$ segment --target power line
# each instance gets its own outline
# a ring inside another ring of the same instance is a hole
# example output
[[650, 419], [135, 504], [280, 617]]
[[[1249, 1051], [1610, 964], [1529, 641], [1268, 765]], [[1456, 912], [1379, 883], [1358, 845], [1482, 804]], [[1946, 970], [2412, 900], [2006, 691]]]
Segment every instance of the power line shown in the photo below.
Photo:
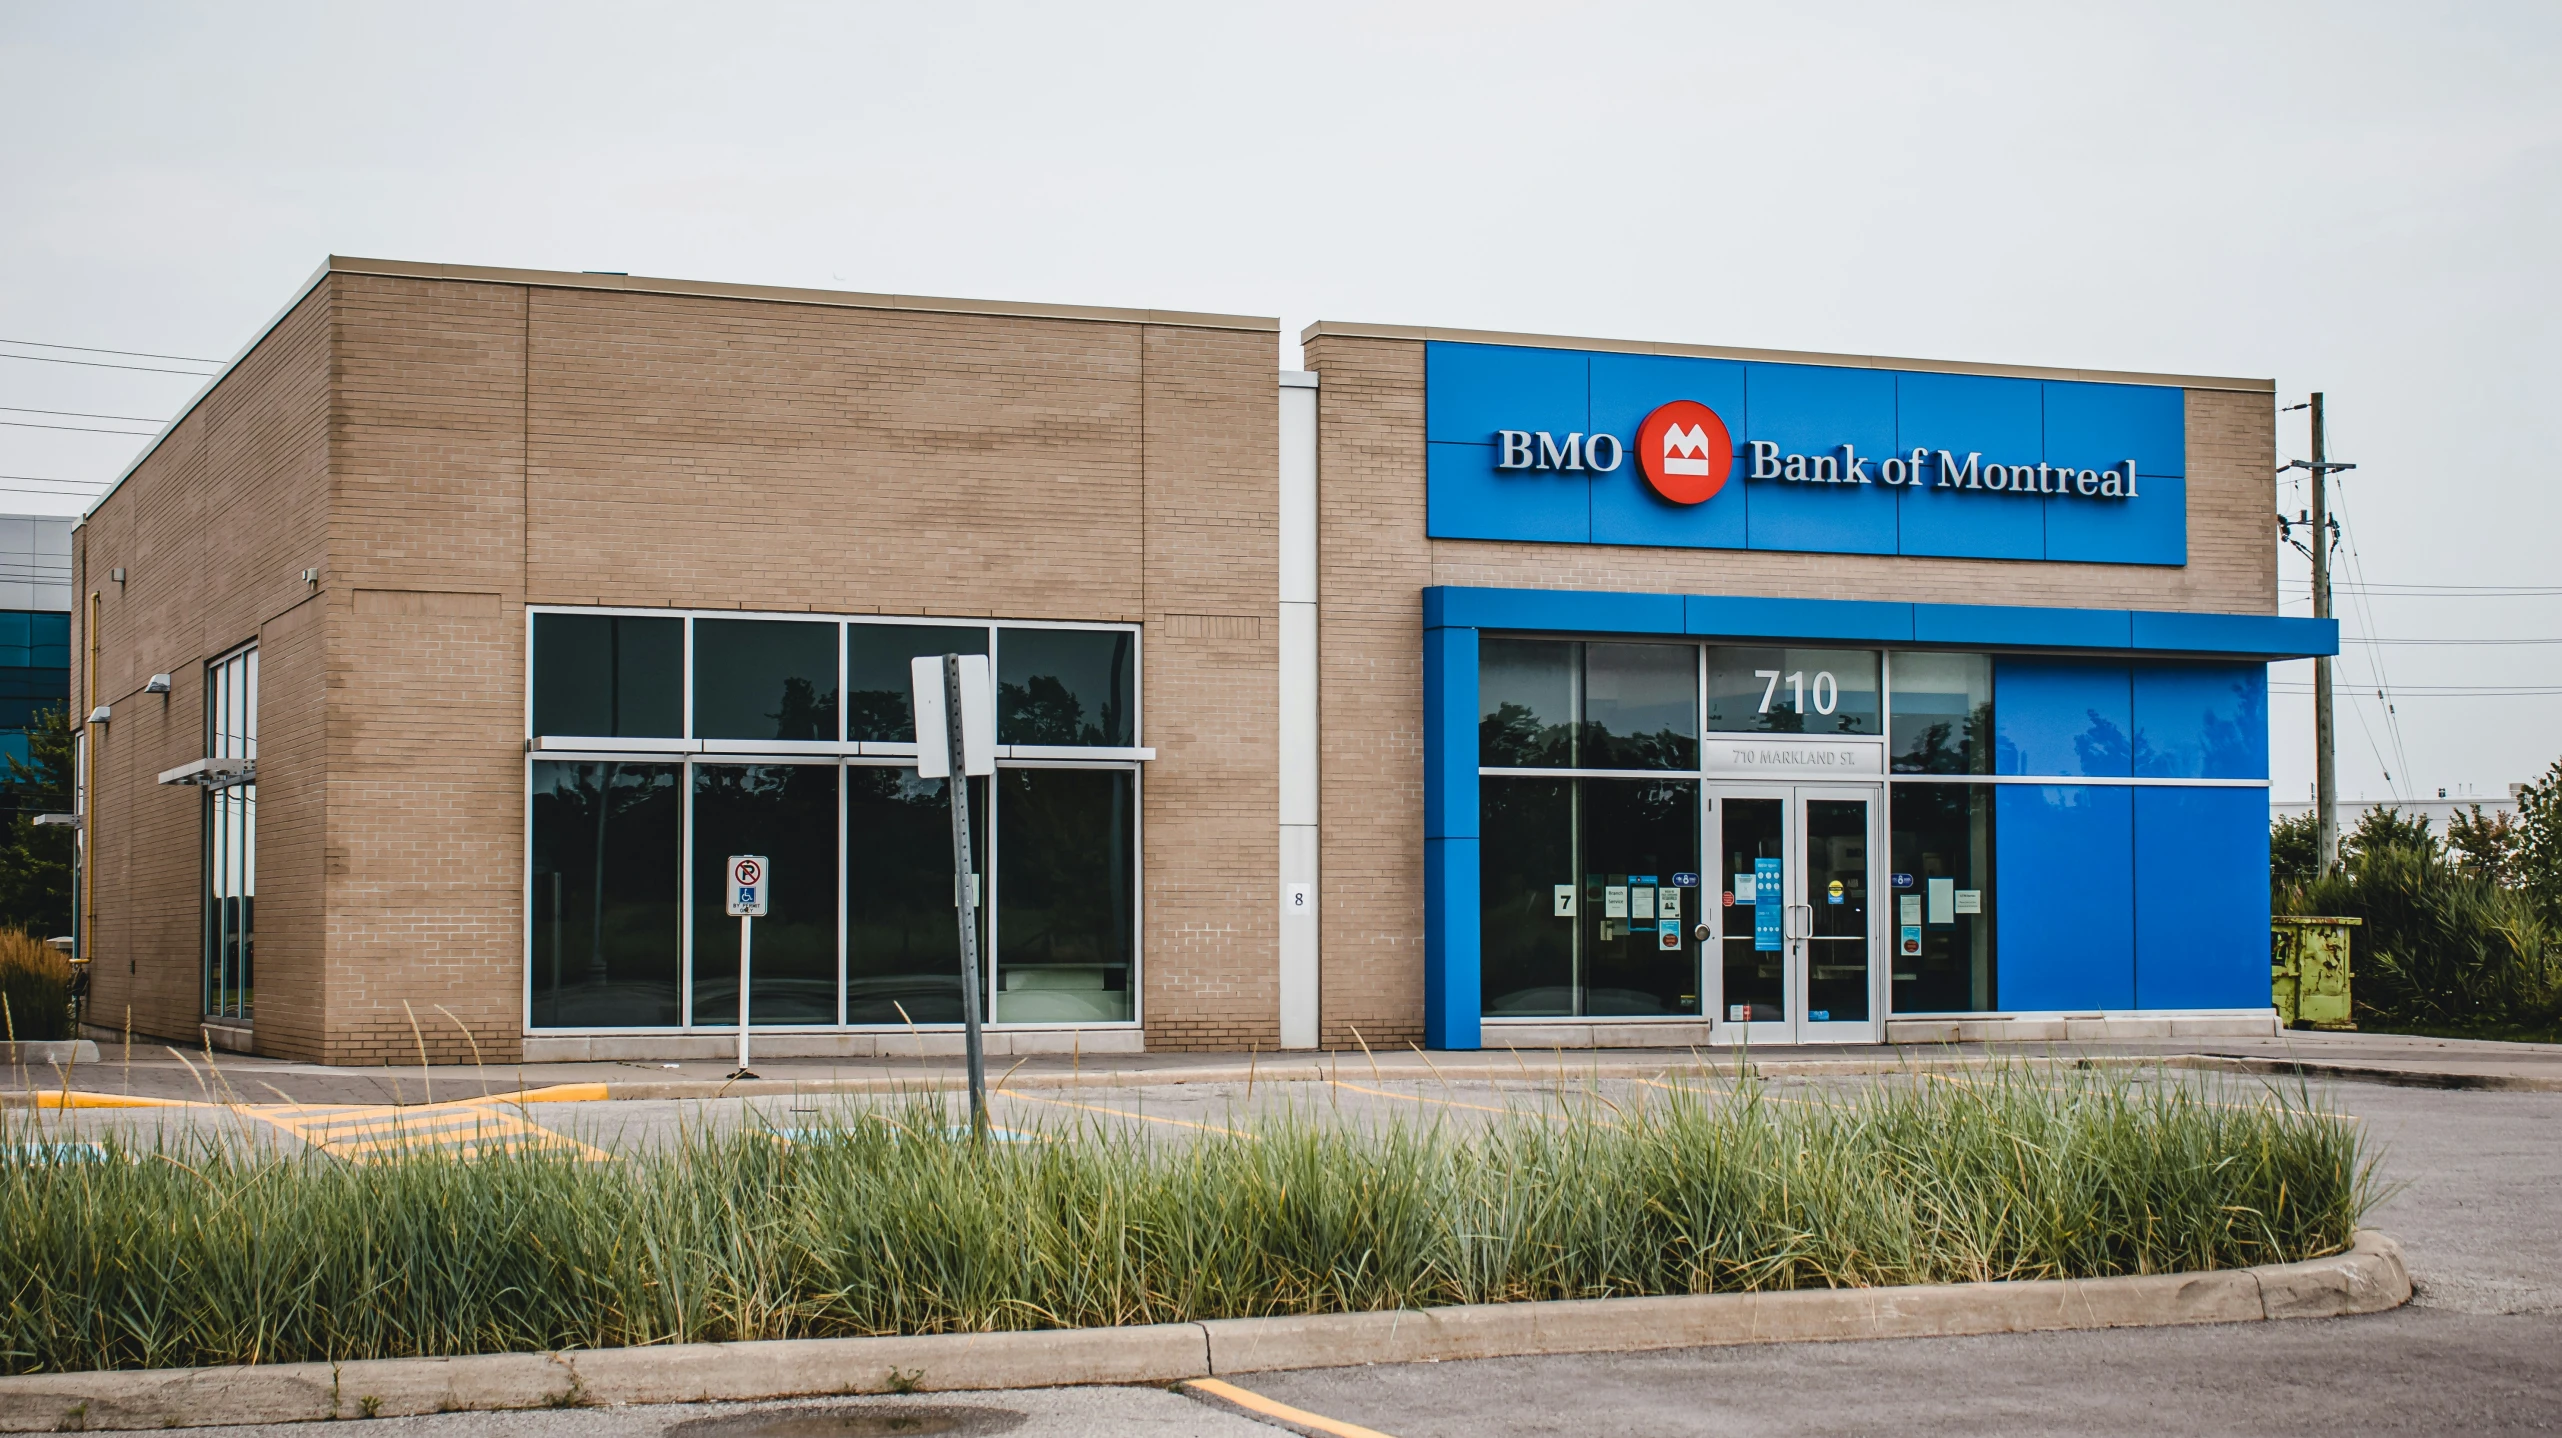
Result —
[[10, 344], [30, 347], [67, 350], [76, 352], [165, 359], [193, 363], [220, 365], [227, 361], [149, 352], [136, 352], [102, 348], [0, 338], [0, 344]]
[[2512, 639], [2496, 638], [2460, 638], [2444, 639], [2399, 637], [2395, 638], [2374, 638], [2342, 636], [2339, 643], [2378, 646], [2522, 646], [2562, 644], [2562, 638], [2537, 637]]
[[0, 352], [0, 358], [86, 367], [187, 376], [202, 379], [214, 377], [206, 372], [137, 366], [46, 356], [23, 355]]
[[[2468, 688], [2457, 686], [2397, 686], [2392, 690], [2395, 700], [2464, 697], [2517, 697], [2562, 696], [2562, 686], [2517, 685], [2513, 686], [2487, 686]], [[2271, 684], [2271, 692], [2295, 696], [2310, 695], [2313, 691], [2310, 685], [2287, 685]]]
[[150, 438], [160, 431], [104, 431], [96, 426], [38, 426], [35, 420], [0, 420], [0, 426], [8, 426], [25, 431], [63, 431], [67, 433], [119, 433], [127, 438]]
[[[2547, 597], [2562, 596], [2562, 586], [2427, 586], [2351, 585], [2334, 583], [2333, 592], [2392, 598], [2428, 597], [2435, 598]], [[2289, 580], [2282, 585], [2292, 598], [2309, 595], [2309, 586]]]
[[85, 412], [63, 411], [17, 406], [0, 405], [0, 411], [41, 414], [45, 415], [115, 420], [155, 424], [166, 424], [167, 420], [155, 417], [130, 416]]

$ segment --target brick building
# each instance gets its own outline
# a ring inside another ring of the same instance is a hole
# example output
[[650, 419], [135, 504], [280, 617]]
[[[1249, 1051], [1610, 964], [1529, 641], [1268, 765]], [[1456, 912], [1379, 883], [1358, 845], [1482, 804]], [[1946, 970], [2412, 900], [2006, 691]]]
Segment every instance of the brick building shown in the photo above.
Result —
[[2266, 1025], [2264, 879], [2266, 790], [2265, 661], [2331, 646], [2329, 627], [2275, 617], [2269, 384], [1316, 325], [1303, 374], [1275, 375], [1275, 321], [334, 259], [83, 522], [75, 537], [74, 686], [87, 702], [84, 929], [99, 1027], [326, 1062], [717, 1055], [736, 1033], [736, 925], [719, 910], [722, 857], [762, 851], [776, 870], [749, 999], [762, 1053], [853, 1054], [950, 1046], [960, 1011], [943, 781], [916, 777], [905, 665], [917, 653], [989, 654], [997, 689], [999, 771], [974, 785], [992, 1051], [1817, 1040], [2104, 1023]]

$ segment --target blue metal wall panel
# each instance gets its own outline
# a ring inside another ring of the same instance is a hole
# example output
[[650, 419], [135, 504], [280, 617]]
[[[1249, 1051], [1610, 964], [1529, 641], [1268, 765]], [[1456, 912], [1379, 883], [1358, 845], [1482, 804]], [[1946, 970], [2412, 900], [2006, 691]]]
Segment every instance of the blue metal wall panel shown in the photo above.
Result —
[[1474, 1050], [1481, 1047], [1482, 976], [1481, 972], [1480, 843], [1472, 838], [1428, 838], [1425, 843], [1426, 955], [1426, 1047], [1438, 1050]]
[[2128, 611], [1981, 605], [1924, 604], [1914, 604], [1914, 640], [1922, 643], [1969, 646], [2098, 649], [2123, 649], [2130, 643], [2131, 625]]
[[2168, 664], [2138, 662], [2132, 670], [2133, 766], [2136, 776], [2165, 778], [2266, 779], [2268, 775], [2267, 669], [2264, 663]]
[[2112, 383], [2045, 381], [2044, 458], [2049, 464], [2104, 470], [2132, 458], [2140, 476], [2185, 474], [2185, 395], [2179, 388]]
[[1724, 420], [1738, 446], [1744, 435], [1746, 407], [1746, 365], [1737, 361], [1669, 356], [1595, 353], [1590, 356], [1589, 430], [1632, 439], [1644, 418], [1661, 404], [1683, 398], [1707, 405]]
[[2256, 1008], [2269, 1006], [2269, 811], [2267, 790], [2257, 788], [2144, 787], [2133, 790], [2137, 1005], [2147, 1009]]
[[1995, 791], [1997, 1007], [2013, 1012], [2086, 1011], [2135, 1006], [2135, 881], [2132, 791], [2129, 787], [2004, 785]]
[[2129, 500], [2049, 496], [2038, 502], [2045, 506], [2046, 559], [2053, 561], [2163, 565], [2183, 565], [2187, 562], [2185, 479], [2163, 474], [2140, 479], [2137, 498]]
[[1498, 429], [1547, 430], [1559, 437], [1589, 430], [1589, 357], [1581, 352], [1536, 348], [1433, 342], [1426, 345], [1426, 439], [1433, 442], [1491, 444]]
[[1428, 838], [1477, 837], [1479, 812], [1477, 719], [1479, 635], [1477, 629], [1449, 627], [1424, 631], [1424, 687], [1425, 831]]
[[1428, 537], [1582, 543], [1591, 540], [1591, 484], [1588, 476], [1536, 470], [1497, 471], [1494, 446], [1478, 444], [1427, 443], [1427, 533]]
[[[1464, 626], [1485, 629], [1677, 636], [1683, 634], [1684, 600], [1681, 595], [1436, 586], [1425, 590], [1427, 627]], [[1473, 720], [1473, 695], [1465, 698]]]
[[2039, 776], [2062, 775], [2119, 778], [2132, 776], [2132, 711], [2129, 666], [2123, 662], [1997, 657], [1994, 666], [1995, 773]]
[[[1908, 458], [1914, 449], [1949, 450], [1960, 459], [1977, 451], [1996, 464], [2043, 452], [2041, 383], [2033, 380], [1915, 372], [1897, 375], [1897, 452]], [[1898, 553], [1910, 555], [2027, 559], [2044, 558], [2044, 508], [2033, 501], [2013, 502], [2013, 496], [1938, 490], [1925, 485], [1899, 489]], [[1935, 479], [1935, 465], [1923, 471]]]
[[[1747, 364], [1745, 428], [1736, 438], [1774, 442], [1782, 453], [1837, 454], [1839, 445], [1851, 444], [1860, 458], [1873, 461], [1888, 456], [1895, 446], [1895, 376], [1892, 372], [1799, 365]], [[1895, 490], [1881, 484], [1826, 484], [1745, 480], [1750, 548], [1759, 550], [1891, 554], [1897, 545]], [[1748, 464], [1737, 470], [1738, 480], [1749, 472]]]
[[1685, 597], [1685, 634], [1701, 637], [1774, 638], [1901, 644], [1913, 641], [1912, 605], [1897, 602], [1706, 596]]
[[2139, 611], [2131, 613], [2132, 643], [2138, 650], [2297, 657], [2338, 654], [2338, 620], [2332, 619], [2230, 614]]

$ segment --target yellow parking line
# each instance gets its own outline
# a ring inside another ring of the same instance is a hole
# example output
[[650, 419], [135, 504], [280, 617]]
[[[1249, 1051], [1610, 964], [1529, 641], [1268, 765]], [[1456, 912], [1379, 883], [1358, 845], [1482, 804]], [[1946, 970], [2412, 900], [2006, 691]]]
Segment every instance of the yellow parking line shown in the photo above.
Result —
[[1001, 1088], [995, 1091], [997, 1095], [1032, 1102], [1072, 1108], [1154, 1123], [1219, 1133], [1227, 1136], [1255, 1140], [1255, 1135], [1218, 1125], [1066, 1100], [1041, 1097], [1026, 1093]]
[[1330, 1435], [1334, 1438], [1390, 1438], [1377, 1430], [1329, 1418], [1299, 1409], [1214, 1378], [1186, 1380], [1184, 1387], [1197, 1390], [1276, 1421]]

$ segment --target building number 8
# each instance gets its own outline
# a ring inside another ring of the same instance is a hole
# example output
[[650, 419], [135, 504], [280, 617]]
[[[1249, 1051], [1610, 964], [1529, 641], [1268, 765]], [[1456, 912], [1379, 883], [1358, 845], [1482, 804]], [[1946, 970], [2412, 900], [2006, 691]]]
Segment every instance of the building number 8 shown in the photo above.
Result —
[[[1831, 715], [1838, 706], [1838, 680], [1831, 671], [1818, 671], [1814, 674], [1812, 687], [1813, 713]], [[1807, 676], [1803, 670], [1785, 673], [1784, 680], [1791, 688], [1790, 708], [1800, 714], [1807, 712]], [[1754, 675], [1767, 681], [1758, 712], [1765, 715], [1770, 712], [1784, 675], [1778, 670], [1755, 670]]]

